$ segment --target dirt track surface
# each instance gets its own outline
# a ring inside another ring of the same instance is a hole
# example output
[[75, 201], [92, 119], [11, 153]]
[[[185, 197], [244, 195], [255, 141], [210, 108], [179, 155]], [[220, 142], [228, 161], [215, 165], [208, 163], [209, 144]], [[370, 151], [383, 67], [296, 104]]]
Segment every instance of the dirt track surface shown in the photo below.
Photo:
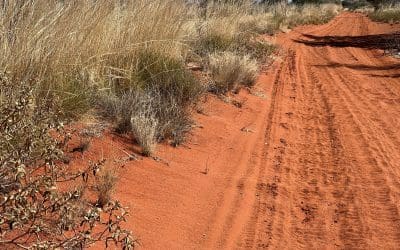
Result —
[[400, 61], [384, 56], [377, 46], [385, 46], [375, 42], [383, 37], [382, 33], [394, 31], [387, 26], [374, 24], [362, 15], [345, 13], [326, 25], [314, 28], [303, 28], [282, 36], [279, 40], [283, 45], [287, 53], [275, 72], [275, 78], [265, 138], [266, 144], [256, 190], [260, 193], [255, 203], [251, 219], [247, 224], [246, 232], [239, 237], [240, 247], [296, 248], [396, 249], [400, 244]]
[[[305, 249], [354, 249], [396, 249], [400, 244], [400, 61], [385, 55], [376, 39], [389, 36], [400, 27], [373, 23], [360, 14], [343, 13], [327, 25], [302, 27], [278, 36], [277, 40], [283, 46], [280, 57], [260, 79], [252, 93], [244, 90], [233, 98], [244, 105], [241, 109], [211, 96], [204, 106], [204, 110], [195, 117], [198, 124], [186, 145], [176, 148], [165, 145], [159, 145], [156, 161], [151, 159], [120, 164], [120, 183], [116, 197], [132, 208], [132, 216], [128, 224], [139, 238], [143, 249], [232, 249], [238, 248]], [[109, 135], [94, 143], [92, 149], [85, 157], [93, 157], [100, 151], [108, 158], [121, 156], [120, 148], [134, 151], [129, 141]]]

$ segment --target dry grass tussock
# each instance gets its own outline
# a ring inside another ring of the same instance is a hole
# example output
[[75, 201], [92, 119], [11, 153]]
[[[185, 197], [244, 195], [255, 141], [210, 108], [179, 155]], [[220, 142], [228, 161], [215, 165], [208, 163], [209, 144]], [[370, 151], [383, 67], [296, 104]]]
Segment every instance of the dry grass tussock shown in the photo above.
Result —
[[333, 4], [324, 4], [318, 5], [306, 4], [301, 7], [291, 6], [284, 8], [277, 13], [278, 16], [283, 14], [284, 16], [283, 20], [283, 24], [288, 26], [290, 28], [300, 25], [305, 25], [312, 24], [314, 25], [326, 23], [336, 16], [340, 12], [341, 8], [339, 5]]
[[209, 68], [214, 80], [215, 80], [215, 84], [213, 87], [213, 91], [219, 93], [224, 93], [228, 91], [236, 89], [240, 85], [250, 86], [254, 84], [258, 74], [258, 64], [256, 60], [252, 59], [247, 55], [238, 55], [232, 52], [220, 52], [209, 55]]
[[142, 154], [145, 156], [150, 156], [153, 152], [155, 148], [156, 142], [156, 131], [158, 123], [157, 119], [153, 113], [147, 112], [141, 113], [136, 113], [131, 117], [131, 121], [132, 131], [135, 138], [138, 143], [142, 148]]
[[112, 200], [112, 196], [115, 191], [115, 187], [118, 179], [114, 169], [107, 168], [103, 168], [100, 172], [97, 177], [96, 184], [96, 189], [98, 199], [97, 202], [97, 206], [101, 207], [102, 208], [108, 205]]

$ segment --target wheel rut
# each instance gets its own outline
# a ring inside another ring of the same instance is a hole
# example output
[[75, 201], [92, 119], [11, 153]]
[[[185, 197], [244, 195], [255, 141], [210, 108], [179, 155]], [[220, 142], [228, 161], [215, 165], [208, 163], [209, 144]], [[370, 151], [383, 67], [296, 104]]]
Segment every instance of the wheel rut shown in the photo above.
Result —
[[[384, 78], [379, 75], [396, 75], [400, 73], [395, 59], [381, 56], [379, 51], [355, 47], [314, 46], [294, 41], [304, 39], [303, 34], [311, 34], [315, 36], [363, 36], [382, 32], [384, 26], [371, 25], [369, 20], [361, 14], [345, 13], [326, 25], [292, 32], [278, 38], [286, 53], [274, 74], [270, 105], [264, 137], [264, 143], [255, 192], [256, 196], [250, 216], [235, 244], [235, 248], [307, 249], [334, 248], [349, 248], [353, 249], [380, 248], [394, 249], [400, 245], [400, 136], [399, 125], [400, 105], [400, 78]], [[351, 26], [346, 24], [350, 20], [355, 23]]]

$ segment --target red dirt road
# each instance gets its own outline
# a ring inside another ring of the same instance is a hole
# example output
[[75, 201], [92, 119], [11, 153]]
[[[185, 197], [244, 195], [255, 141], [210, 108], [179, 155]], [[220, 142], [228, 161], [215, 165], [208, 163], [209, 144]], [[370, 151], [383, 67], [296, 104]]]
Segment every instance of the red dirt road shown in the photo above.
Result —
[[[245, 232], [238, 240], [242, 247], [252, 247], [321, 249], [326, 248], [397, 249], [400, 244], [400, 61], [383, 56], [381, 51], [360, 48], [374, 43], [379, 36], [374, 35], [394, 31], [387, 26], [374, 24], [361, 15], [345, 13], [326, 25], [314, 28], [303, 28], [282, 36], [280, 40], [288, 53], [276, 70], [271, 107], [267, 122], [268, 126], [265, 139], [268, 145], [265, 149], [257, 185], [259, 195]], [[307, 40], [298, 44], [292, 40]]]
[[[222, 249], [248, 248], [295, 249], [332, 249], [343, 248], [394, 249], [400, 247], [400, 61], [384, 55], [376, 41], [382, 34], [400, 30], [399, 26], [373, 23], [360, 14], [343, 13], [327, 25], [302, 27], [278, 36], [277, 40], [282, 46], [282, 55], [267, 72], [261, 75], [253, 95], [244, 90], [234, 98], [243, 103], [243, 108], [238, 108], [211, 97], [204, 106], [204, 114], [198, 114], [195, 118], [200, 127], [195, 129], [187, 144], [176, 149], [162, 144], [156, 153], [163, 160], [159, 162], [149, 159], [121, 164], [117, 197], [131, 208], [132, 216], [127, 223], [139, 238], [143, 249]], [[91, 150], [103, 153], [110, 158], [117, 157], [118, 147], [133, 150], [129, 143], [123, 143], [114, 138], [105, 137], [95, 143]]]

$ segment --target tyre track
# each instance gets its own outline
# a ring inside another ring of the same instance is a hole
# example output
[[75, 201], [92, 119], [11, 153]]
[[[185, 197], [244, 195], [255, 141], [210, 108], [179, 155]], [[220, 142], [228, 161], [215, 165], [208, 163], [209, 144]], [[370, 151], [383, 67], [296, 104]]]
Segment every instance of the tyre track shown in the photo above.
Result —
[[240, 162], [227, 180], [225, 191], [221, 195], [218, 207], [209, 220], [209, 230], [203, 246], [208, 249], [378, 249], [394, 249], [400, 246], [400, 129], [393, 124], [400, 122], [400, 81], [395, 78], [385, 79], [382, 74], [397, 75], [400, 69], [390, 66], [397, 63], [392, 59], [377, 56], [379, 51], [350, 47], [309, 46], [295, 41], [304, 38], [304, 33], [319, 36], [359, 36], [380, 33], [389, 26], [372, 25], [366, 17], [360, 14], [345, 13], [325, 25], [304, 28], [277, 37], [284, 50], [282, 61], [274, 64], [276, 69], [271, 71], [266, 79], [272, 79], [268, 105], [255, 122], [258, 131], [249, 140]]
[[[243, 243], [238, 245], [239, 248], [286, 248], [290, 249], [347, 248], [363, 249], [368, 248], [395, 248], [400, 245], [399, 182], [400, 173], [399, 156], [400, 143], [398, 128], [392, 126], [391, 121], [398, 121], [390, 116], [399, 114], [400, 108], [396, 100], [400, 97], [397, 79], [391, 79], [389, 84], [381, 79], [369, 75], [361, 74], [355, 69], [344, 67], [315, 67], [316, 64], [328, 65], [333, 62], [338, 61], [345, 65], [359, 63], [378, 67], [392, 62], [372, 57], [377, 52], [354, 48], [310, 47], [290, 41], [300, 36], [302, 32], [292, 33], [280, 40], [288, 52], [275, 78], [274, 89], [272, 93], [273, 103], [269, 117], [265, 153], [265, 173], [260, 174], [257, 186], [258, 197], [255, 202], [251, 219], [241, 237]], [[354, 19], [354, 25], [350, 26], [345, 24], [343, 19], [338, 18], [327, 25], [316, 28], [309, 32], [316, 35], [365, 35], [370, 33], [369, 22], [363, 15], [345, 13], [346, 17]], [[375, 80], [378, 84], [359, 84], [362, 82]], [[380, 100], [384, 100], [386, 109], [380, 104]], [[389, 73], [400, 73], [391, 69]]]

